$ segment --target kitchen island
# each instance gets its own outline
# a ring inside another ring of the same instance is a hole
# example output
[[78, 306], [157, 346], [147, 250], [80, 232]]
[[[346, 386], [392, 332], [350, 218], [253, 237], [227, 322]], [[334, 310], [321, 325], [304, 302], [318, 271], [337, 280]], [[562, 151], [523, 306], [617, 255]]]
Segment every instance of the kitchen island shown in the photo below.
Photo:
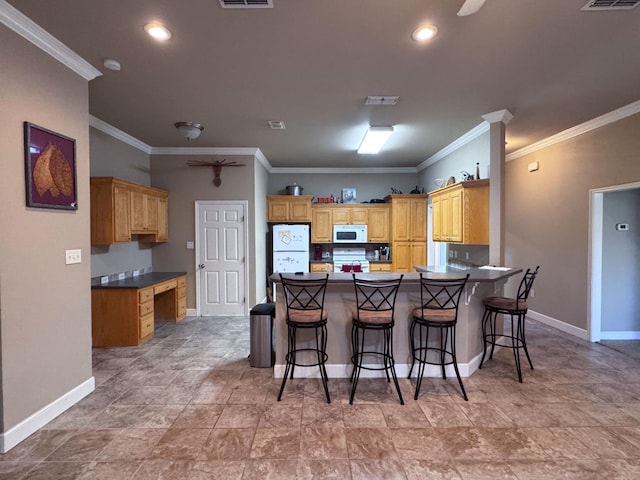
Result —
[[[429, 278], [440, 279], [459, 278], [470, 274], [459, 308], [456, 345], [458, 364], [461, 376], [468, 377], [478, 368], [483, 349], [481, 329], [481, 322], [484, 311], [483, 302], [484, 297], [501, 294], [504, 285], [511, 276], [522, 273], [521, 267], [502, 270], [475, 268], [464, 270], [447, 267], [415, 266], [416, 270]], [[356, 307], [353, 281], [351, 273], [330, 273], [325, 299], [325, 309], [328, 313], [327, 370], [328, 376], [334, 378], [350, 377], [351, 371], [351, 316]], [[415, 272], [405, 273], [396, 301], [393, 345], [397, 374], [401, 377], [407, 377], [411, 363], [409, 342], [409, 328], [412, 318], [412, 310], [420, 305], [420, 274]], [[275, 365], [274, 377], [283, 376], [285, 365], [284, 358], [287, 347], [286, 306], [279, 274], [274, 274], [270, 277], [275, 295], [276, 311], [274, 330]], [[317, 367], [295, 367], [295, 377], [315, 377], [320, 375]], [[398, 278], [399, 273], [358, 274], [359, 277], [372, 279]], [[307, 273], [301, 275], [285, 274], [298, 279], [323, 278], [323, 274]], [[428, 365], [424, 376], [441, 376], [439, 367]], [[313, 336], [305, 337], [306, 332], [299, 332], [298, 343], [311, 342]], [[384, 372], [362, 371], [363, 376], [382, 376]]]

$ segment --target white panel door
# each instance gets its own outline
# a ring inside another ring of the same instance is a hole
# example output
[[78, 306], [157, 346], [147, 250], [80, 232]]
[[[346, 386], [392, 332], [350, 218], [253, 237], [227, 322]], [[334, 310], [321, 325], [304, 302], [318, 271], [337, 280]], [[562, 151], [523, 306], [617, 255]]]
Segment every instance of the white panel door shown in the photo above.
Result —
[[246, 259], [246, 202], [196, 202], [197, 224], [197, 236], [196, 240], [198, 275], [198, 306], [200, 316], [243, 315], [248, 314], [246, 299], [247, 264]]

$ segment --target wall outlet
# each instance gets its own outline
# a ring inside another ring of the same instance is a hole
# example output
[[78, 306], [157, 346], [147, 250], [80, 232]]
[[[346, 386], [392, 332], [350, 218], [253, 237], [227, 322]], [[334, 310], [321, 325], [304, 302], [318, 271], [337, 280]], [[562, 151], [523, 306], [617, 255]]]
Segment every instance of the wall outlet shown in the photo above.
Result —
[[71, 250], [65, 250], [65, 264], [69, 265], [70, 264], [77, 264], [81, 263], [81, 249], [75, 249]]
[[530, 295], [528, 295], [532, 298], [535, 298], [535, 290], [532, 288], [530, 291]]
[[186, 248], [189, 249], [194, 249], [194, 242], [192, 241], [187, 241], [186, 244]]
[[140, 274], [139, 270], [133, 270], [132, 275], [134, 277], [139, 276], [139, 272]]
[[465, 252], [465, 259], [468, 260], [469, 260], [469, 252]]
[[107, 276], [102, 276], [100, 280], [101, 284], [103, 284], [103, 285], [108, 283], [109, 281], [109, 277]]
[[125, 273], [119, 273], [118, 276], [118, 280], [124, 280], [125, 278]]

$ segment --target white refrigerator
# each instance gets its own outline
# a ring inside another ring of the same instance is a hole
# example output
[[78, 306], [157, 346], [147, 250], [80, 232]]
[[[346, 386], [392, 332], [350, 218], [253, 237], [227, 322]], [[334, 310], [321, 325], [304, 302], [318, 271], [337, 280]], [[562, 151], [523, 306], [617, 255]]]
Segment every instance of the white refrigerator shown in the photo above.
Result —
[[273, 240], [273, 269], [274, 273], [301, 272], [309, 272], [309, 252], [310, 230], [309, 225], [291, 224], [280, 224], [272, 226]]

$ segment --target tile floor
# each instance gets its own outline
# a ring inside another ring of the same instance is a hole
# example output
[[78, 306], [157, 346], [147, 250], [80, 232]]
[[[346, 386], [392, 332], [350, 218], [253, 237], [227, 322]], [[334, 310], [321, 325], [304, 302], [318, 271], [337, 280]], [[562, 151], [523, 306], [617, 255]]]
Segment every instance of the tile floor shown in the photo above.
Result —
[[248, 319], [206, 319], [193, 317], [176, 324], [158, 324], [155, 339], [138, 348], [94, 349], [95, 392], [0, 458], [0, 479], [135, 479], [411, 479], [640, 479], [640, 342], [595, 345], [531, 321], [527, 335], [536, 370], [524, 370], [524, 384], [517, 383], [510, 350], [505, 350], [465, 382], [470, 402], [463, 402], [454, 380], [429, 379], [424, 381], [419, 401], [413, 401], [413, 380], [400, 380], [406, 405], [400, 406], [391, 385], [382, 379], [362, 379], [353, 407], [348, 405], [348, 379], [330, 379], [331, 405], [325, 403], [318, 379], [298, 379], [288, 382], [282, 402], [275, 401], [280, 380], [271, 378], [271, 370], [248, 367]]

